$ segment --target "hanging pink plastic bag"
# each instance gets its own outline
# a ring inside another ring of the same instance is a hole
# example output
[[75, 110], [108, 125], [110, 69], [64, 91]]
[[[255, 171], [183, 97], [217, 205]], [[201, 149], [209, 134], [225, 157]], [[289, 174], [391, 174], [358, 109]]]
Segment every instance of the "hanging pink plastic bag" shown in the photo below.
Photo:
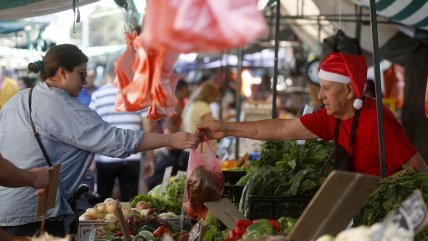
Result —
[[147, 8], [144, 25], [144, 34], [146, 39], [151, 43], [161, 44], [179, 52], [189, 53], [192, 52], [215, 52], [230, 48], [241, 46], [256, 39], [265, 33], [267, 28], [262, 12], [257, 10], [257, 0], [174, 0], [162, 1], [152, 0], [147, 2]]
[[208, 210], [208, 209], [204, 204], [204, 202], [215, 201], [221, 199], [224, 185], [224, 181], [219, 160], [218, 160], [212, 147], [209, 142], [206, 142], [209, 149], [203, 152], [202, 147], [202, 143], [200, 144], [201, 148], [197, 148], [190, 151], [189, 160], [187, 170], [187, 176], [184, 195], [183, 206], [188, 216], [193, 219], [198, 218], [204, 218]]

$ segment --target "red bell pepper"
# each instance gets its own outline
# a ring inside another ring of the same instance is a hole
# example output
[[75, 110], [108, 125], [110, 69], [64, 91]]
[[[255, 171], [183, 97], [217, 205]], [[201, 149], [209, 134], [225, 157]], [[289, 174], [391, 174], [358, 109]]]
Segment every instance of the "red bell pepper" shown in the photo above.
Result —
[[153, 236], [157, 238], [160, 237], [164, 236], [163, 235], [163, 234], [168, 233], [170, 233], [170, 230], [164, 226], [160, 226], [153, 232]]
[[271, 225], [276, 232], [280, 232], [281, 230], [281, 225], [277, 220], [273, 219], [269, 219], [268, 221], [269, 225], [270, 223]]
[[237, 227], [247, 228], [249, 226], [253, 223], [251, 220], [241, 219], [240, 220], [236, 220], [235, 225]]

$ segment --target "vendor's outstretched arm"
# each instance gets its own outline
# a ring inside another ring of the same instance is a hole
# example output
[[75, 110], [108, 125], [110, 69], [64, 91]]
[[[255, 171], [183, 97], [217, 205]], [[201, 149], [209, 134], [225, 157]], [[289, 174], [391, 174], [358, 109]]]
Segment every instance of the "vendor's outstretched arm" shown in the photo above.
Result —
[[212, 121], [201, 124], [197, 126], [200, 131], [207, 133], [210, 139], [219, 139], [225, 136], [235, 136], [261, 140], [286, 140], [309, 139], [317, 138], [317, 136], [310, 132], [301, 122], [299, 118], [287, 120], [279, 119], [272, 119], [249, 122], [226, 122]]
[[168, 147], [176, 149], [196, 148], [199, 144], [197, 136], [194, 134], [183, 132], [179, 132], [172, 134], [163, 134], [149, 133], [145, 132], [136, 150], [138, 152], [140, 152], [155, 149], [163, 147]]
[[428, 173], [428, 167], [424, 160], [423, 159], [420, 155], [419, 153], [415, 153], [409, 160], [406, 164], [407, 164], [416, 170], [419, 170], [417, 171]]

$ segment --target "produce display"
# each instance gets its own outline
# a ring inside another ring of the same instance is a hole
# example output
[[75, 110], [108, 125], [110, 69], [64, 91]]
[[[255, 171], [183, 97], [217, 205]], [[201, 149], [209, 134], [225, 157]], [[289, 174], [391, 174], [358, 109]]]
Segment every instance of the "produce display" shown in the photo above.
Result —
[[182, 205], [184, 189], [184, 184], [186, 179], [186, 175], [184, 173], [180, 173], [177, 177], [170, 179], [166, 187], [165, 193], [161, 193], [161, 185], [159, 185], [154, 188], [146, 195], [137, 195], [130, 203], [132, 207], [136, 207], [139, 201], [143, 201], [147, 202], [151, 208], [155, 208], [159, 212], [172, 212], [176, 214], [180, 214]]
[[244, 215], [248, 215], [249, 209], [249, 195], [255, 195], [277, 197], [283, 197], [302, 196], [311, 197], [318, 189], [324, 180], [319, 174], [323, 165], [333, 148], [332, 144], [321, 141], [308, 141], [303, 145], [298, 145], [297, 142], [269, 141], [262, 145], [261, 159], [252, 162], [246, 176], [240, 179], [237, 185], [245, 186], [242, 195], [239, 206]]
[[[320, 141], [307, 141], [303, 146], [294, 142], [269, 141], [262, 145], [261, 159], [250, 163], [245, 175], [236, 184], [244, 187], [239, 206], [241, 212], [248, 216], [250, 210], [248, 204], [250, 195], [277, 197], [311, 197], [318, 189], [324, 180], [319, 174], [320, 170], [333, 148], [333, 144]], [[138, 195], [129, 203], [121, 203], [126, 222], [133, 241], [143, 241], [147, 240], [160, 241], [163, 235], [169, 234], [173, 240], [178, 240], [187, 235], [192, 226], [191, 220], [187, 219], [183, 230], [180, 229], [179, 219], [177, 215], [181, 213], [185, 184], [189, 195], [189, 208], [198, 212], [206, 208], [203, 203], [207, 201], [217, 200], [221, 198], [223, 183], [218, 181], [217, 173], [207, 170], [202, 165], [193, 169], [186, 181], [186, 175], [181, 174], [171, 179], [166, 187], [166, 191], [162, 194], [160, 185], [151, 190], [147, 195]], [[422, 184], [428, 183], [428, 174], [416, 172], [405, 166], [404, 169], [389, 177], [381, 180], [378, 187], [369, 197], [366, 203], [354, 219], [354, 228], [344, 230], [335, 237], [328, 235], [321, 236], [316, 241], [372, 240], [374, 236], [383, 231], [382, 241], [428, 240], [428, 231], [420, 233], [415, 237], [410, 232], [392, 225], [384, 226], [380, 223], [390, 211], [397, 209], [403, 201], [417, 188], [421, 190], [424, 200], [428, 202], [428, 188]], [[208, 227], [203, 238], [204, 241], [222, 241], [249, 240], [286, 241], [286, 237], [295, 225], [296, 219], [284, 216], [278, 219], [272, 219], [264, 218], [252, 220], [237, 220], [234, 228], [228, 229], [209, 211], [202, 223]], [[116, 201], [110, 198], [89, 209], [81, 216], [81, 220], [101, 220], [105, 222], [104, 226], [97, 229], [97, 241], [113, 240], [118, 241], [124, 239], [114, 212]]]

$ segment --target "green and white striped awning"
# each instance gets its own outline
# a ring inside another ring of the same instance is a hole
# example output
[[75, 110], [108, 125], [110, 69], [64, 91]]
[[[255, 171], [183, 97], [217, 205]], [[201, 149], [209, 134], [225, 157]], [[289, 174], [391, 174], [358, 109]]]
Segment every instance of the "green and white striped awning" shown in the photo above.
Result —
[[[73, 0], [0, 0], [0, 20], [14, 20], [32, 17], [50, 14], [74, 8], [73, 7]], [[80, 0], [78, 2], [79, 6], [83, 6], [100, 0]]]
[[[420, 29], [424, 30], [428, 30], [428, 0], [376, 0], [376, 10], [378, 15], [383, 16], [395, 22], [400, 23], [404, 25], [411, 26]], [[361, 6], [369, 7], [369, 0], [353, 0], [353, 2]]]

